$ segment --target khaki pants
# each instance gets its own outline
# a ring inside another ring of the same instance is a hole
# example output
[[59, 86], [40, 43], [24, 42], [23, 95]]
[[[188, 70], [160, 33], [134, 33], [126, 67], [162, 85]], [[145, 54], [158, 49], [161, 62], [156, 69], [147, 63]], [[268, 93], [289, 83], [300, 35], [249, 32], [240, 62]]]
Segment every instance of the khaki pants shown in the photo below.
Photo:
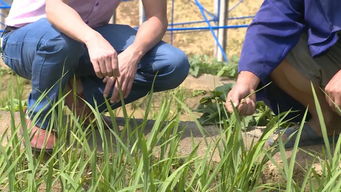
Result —
[[334, 46], [330, 48], [323, 54], [313, 58], [310, 53], [307, 43], [307, 35], [303, 34], [300, 39], [298, 43], [292, 50], [287, 57], [288, 62], [309, 79], [313, 82], [319, 85], [323, 88], [327, 85], [329, 81], [341, 68], [341, 40], [338, 41]]

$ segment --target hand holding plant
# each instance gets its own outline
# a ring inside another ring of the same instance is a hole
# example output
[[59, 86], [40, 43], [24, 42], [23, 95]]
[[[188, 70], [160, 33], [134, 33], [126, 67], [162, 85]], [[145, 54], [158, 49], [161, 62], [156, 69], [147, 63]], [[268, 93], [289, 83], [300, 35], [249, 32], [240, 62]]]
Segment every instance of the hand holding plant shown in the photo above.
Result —
[[326, 96], [326, 100], [331, 108], [338, 114], [341, 115], [341, 88], [340, 84], [341, 80], [341, 70], [339, 70], [328, 83], [325, 88]]
[[241, 115], [251, 115], [255, 112], [256, 108], [256, 101], [255, 90], [257, 87], [259, 83], [259, 78], [255, 75], [251, 73], [246, 71], [242, 71], [239, 75], [237, 81], [235, 85], [229, 93], [228, 93], [226, 101], [225, 106], [228, 111], [232, 113], [233, 111], [233, 107], [234, 107], [238, 110]]
[[130, 94], [131, 90], [135, 77], [136, 72], [137, 70], [137, 66], [139, 59], [131, 48], [128, 47], [127, 49], [118, 55], [119, 71], [120, 76], [116, 78], [114, 77], [108, 77], [104, 78], [103, 82], [107, 83], [106, 84], [103, 94], [107, 98], [109, 94], [112, 89], [112, 95], [110, 99], [110, 102], [115, 103], [119, 101], [120, 99], [120, 91], [122, 91], [122, 95], [125, 99]]

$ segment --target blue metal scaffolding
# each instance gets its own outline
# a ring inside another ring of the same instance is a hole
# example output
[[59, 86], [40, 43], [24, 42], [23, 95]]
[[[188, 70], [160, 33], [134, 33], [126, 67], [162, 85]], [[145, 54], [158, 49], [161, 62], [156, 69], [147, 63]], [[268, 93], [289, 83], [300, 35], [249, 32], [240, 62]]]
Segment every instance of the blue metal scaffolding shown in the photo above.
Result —
[[[210, 12], [201, 4], [199, 0], [194, 0], [191, 2], [196, 5], [200, 12], [203, 18], [203, 20], [197, 21], [191, 21], [178, 23], [174, 23], [174, 18], [173, 20], [174, 12], [174, 7], [173, 6], [172, 8], [172, 17], [171, 22], [168, 29], [171, 33], [171, 43], [173, 39], [173, 32], [176, 31], [201, 31], [206, 30], [210, 31], [211, 34], [219, 50], [222, 54], [225, 62], [229, 61], [226, 52], [223, 47], [219, 41], [215, 32], [216, 30], [221, 29], [231, 29], [242, 28], [246, 28], [250, 25], [229, 25], [219, 26], [218, 23], [219, 15], [220, 13], [218, 11], [217, 15]], [[227, 19], [229, 20], [236, 20], [251, 19], [255, 16], [242, 16], [240, 17], [233, 17]], [[244, 2], [244, 0], [240, 0], [228, 10], [229, 13], [236, 8], [242, 3]], [[201, 24], [206, 24], [206, 26], [192, 27], [186, 27], [186, 25]], [[223, 1], [221, 0], [218, 1], [218, 6], [220, 6], [220, 1]], [[172, 7], [174, 4], [175, 3], [172, 3]], [[174, 0], [171, 1], [174, 2]]]
[[[9, 3], [5, 2], [4, 0], [0, 0], [0, 10], [9, 9], [11, 8], [9, 7], [11, 7]], [[0, 28], [4, 28], [5, 26], [4, 22], [3, 22], [5, 17], [7, 16], [3, 14], [1, 10], [0, 16], [1, 20], [0, 21]], [[2, 30], [0, 30], [0, 33], [4, 31]]]

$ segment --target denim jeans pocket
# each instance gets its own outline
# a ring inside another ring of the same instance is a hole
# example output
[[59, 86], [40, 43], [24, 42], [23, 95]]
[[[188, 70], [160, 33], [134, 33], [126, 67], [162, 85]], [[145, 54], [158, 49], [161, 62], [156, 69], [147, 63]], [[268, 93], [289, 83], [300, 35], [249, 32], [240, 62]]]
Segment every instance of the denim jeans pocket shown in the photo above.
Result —
[[25, 78], [30, 79], [30, 75], [26, 67], [22, 62], [21, 56], [22, 54], [22, 42], [17, 42], [13, 43], [9, 42], [6, 42], [4, 46], [3, 55], [3, 57], [2, 55], [5, 64], [9, 67], [17, 74]]

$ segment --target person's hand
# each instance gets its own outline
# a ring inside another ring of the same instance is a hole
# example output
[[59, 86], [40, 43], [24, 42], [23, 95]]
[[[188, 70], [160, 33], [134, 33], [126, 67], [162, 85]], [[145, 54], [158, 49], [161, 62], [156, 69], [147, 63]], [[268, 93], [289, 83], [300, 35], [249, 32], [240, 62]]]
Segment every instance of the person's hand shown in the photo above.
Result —
[[118, 78], [108, 77], [103, 80], [106, 84], [105, 88], [103, 92], [104, 97], [108, 97], [108, 94], [109, 96], [111, 90], [113, 91], [110, 100], [111, 103], [115, 103], [119, 101], [120, 99], [120, 95], [119, 91], [121, 90], [122, 92], [122, 96], [125, 98], [130, 94], [131, 90], [135, 77], [135, 76], [137, 69], [137, 64], [139, 60], [138, 58], [131, 48], [128, 47], [127, 49], [118, 55], [118, 61], [119, 65], [120, 75]]
[[232, 89], [228, 94], [226, 100], [225, 106], [228, 111], [232, 113], [234, 111], [233, 108], [234, 106], [240, 114], [244, 116], [246, 115], [250, 115], [254, 113], [256, 109], [256, 101], [255, 90], [259, 82], [260, 81], [258, 77], [251, 73], [246, 71], [242, 71], [239, 75], [236, 83]]
[[341, 115], [340, 108], [341, 110], [341, 70], [339, 70], [332, 78], [325, 87], [326, 97], [327, 102], [332, 109], [338, 114]]
[[235, 107], [240, 114], [244, 116], [247, 115], [251, 115], [255, 112], [256, 108], [256, 98], [254, 93], [254, 89], [252, 89], [246, 85], [242, 85], [237, 83], [228, 94], [227, 97], [225, 105], [228, 111], [232, 113], [233, 111], [233, 106]]
[[92, 64], [97, 77], [102, 78], [106, 76], [111, 77], [117, 77], [120, 75], [118, 65], [117, 51], [111, 46], [111, 44], [98, 33], [94, 34], [96, 35], [91, 36], [91, 37], [86, 43], [87, 48], [89, 53], [90, 60]]

